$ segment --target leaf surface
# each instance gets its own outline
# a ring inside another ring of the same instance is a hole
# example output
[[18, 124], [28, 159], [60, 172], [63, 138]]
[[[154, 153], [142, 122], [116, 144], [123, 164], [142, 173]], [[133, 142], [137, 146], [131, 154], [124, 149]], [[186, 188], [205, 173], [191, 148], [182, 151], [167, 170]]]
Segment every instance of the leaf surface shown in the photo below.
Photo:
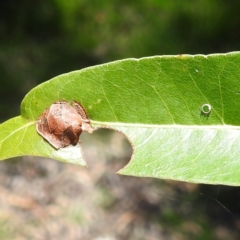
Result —
[[[56, 150], [40, 137], [35, 130], [35, 121], [52, 103], [58, 100], [71, 101], [75, 100], [81, 103], [87, 112], [94, 127], [106, 127], [113, 128], [124, 133], [134, 148], [134, 152], [130, 163], [118, 172], [122, 174], [144, 177], [152, 177], [215, 184], [240, 185], [240, 78], [240, 53], [236, 52], [228, 54], [198, 55], [160, 56], [138, 59], [127, 59], [84, 69], [59, 76], [38, 86], [28, 93], [22, 102], [21, 109], [22, 116], [10, 120], [0, 125], [1, 159], [22, 155], [33, 155], [49, 157], [72, 163], [85, 165], [79, 146], [69, 148], [66, 153], [62, 153], [63, 149]], [[212, 107], [208, 115], [201, 111], [203, 104], [208, 104]]]

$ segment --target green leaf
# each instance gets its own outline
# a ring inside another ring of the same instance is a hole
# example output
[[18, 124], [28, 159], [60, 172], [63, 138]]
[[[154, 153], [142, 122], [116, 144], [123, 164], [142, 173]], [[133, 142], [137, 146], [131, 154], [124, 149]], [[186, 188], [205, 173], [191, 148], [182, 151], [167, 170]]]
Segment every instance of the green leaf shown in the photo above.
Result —
[[17, 156], [29, 155], [47, 157], [58, 159], [58, 160], [82, 165], [85, 166], [87, 165], [83, 159], [81, 150], [79, 145], [66, 148], [59, 149], [58, 151], [55, 150], [45, 141], [36, 133], [36, 121], [28, 120], [20, 116], [11, 119], [0, 125], [0, 158], [2, 159], [9, 158]]
[[[64, 155], [61, 150], [56, 150], [40, 137], [35, 130], [35, 121], [52, 103], [58, 100], [64, 100], [69, 101], [76, 100], [84, 106], [91, 120], [93, 127], [108, 127], [113, 128], [124, 133], [132, 145], [134, 150], [132, 158], [128, 165], [118, 172], [122, 174], [146, 177], [153, 177], [203, 183], [234, 185], [240, 185], [240, 77], [240, 53], [235, 52], [230, 54], [200, 55], [159, 56], [139, 59], [127, 59], [93, 67], [61, 75], [38, 86], [28, 93], [22, 102], [21, 109], [22, 116], [8, 121], [0, 125], [1, 159], [22, 155], [33, 155], [50, 157], [69, 162], [84, 164], [79, 147], [66, 148], [68, 153]], [[202, 108], [204, 104], [209, 104], [211, 108], [210, 114], [204, 114]]]

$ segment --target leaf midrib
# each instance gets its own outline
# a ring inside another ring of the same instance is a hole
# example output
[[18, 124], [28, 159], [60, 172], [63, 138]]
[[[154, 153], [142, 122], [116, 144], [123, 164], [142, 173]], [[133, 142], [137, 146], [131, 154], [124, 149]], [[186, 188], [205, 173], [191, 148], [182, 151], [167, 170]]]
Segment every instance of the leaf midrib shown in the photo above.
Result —
[[[0, 141], [2, 143], [3, 142], [11, 136], [18, 132], [19, 131], [32, 125], [36, 123], [36, 121], [31, 121], [33, 122], [30, 122], [26, 124], [25, 124], [22, 126], [13, 131], [3, 139]], [[1, 144], [0, 147], [1, 149]]]
[[[207, 129], [226, 130], [240, 130], [240, 126], [224, 125], [187, 125], [171, 124], [167, 125], [155, 124], [147, 124], [131, 123], [111, 122], [92, 121], [90, 122], [94, 125], [100, 126], [108, 126], [129, 127], [146, 128], [150, 128], [169, 129]], [[11, 132], [10, 134], [0, 141], [2, 143], [6, 140], [11, 136], [25, 128], [26, 128], [36, 123], [35, 121], [32, 121]], [[1, 149], [1, 144], [0, 147]]]
[[110, 126], [129, 127], [148, 128], [156, 128], [167, 129], [165, 128], [172, 129], [214, 129], [224, 130], [222, 129], [231, 130], [240, 130], [240, 126], [226, 125], [227, 124], [221, 125], [189, 125], [171, 124], [168, 125], [164, 124], [165, 125], [157, 124], [148, 124], [130, 123], [112, 122], [107, 122], [95, 121], [91, 120], [91, 124], [99, 126], [99, 125], [104, 126]]

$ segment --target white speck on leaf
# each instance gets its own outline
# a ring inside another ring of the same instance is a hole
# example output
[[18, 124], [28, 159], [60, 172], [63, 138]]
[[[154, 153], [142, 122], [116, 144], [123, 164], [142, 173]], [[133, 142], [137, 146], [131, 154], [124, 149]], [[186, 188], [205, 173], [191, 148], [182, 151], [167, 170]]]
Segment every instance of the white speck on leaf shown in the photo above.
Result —
[[203, 104], [201, 108], [201, 114], [206, 115], [210, 116], [208, 115], [211, 113], [212, 107], [210, 104]]

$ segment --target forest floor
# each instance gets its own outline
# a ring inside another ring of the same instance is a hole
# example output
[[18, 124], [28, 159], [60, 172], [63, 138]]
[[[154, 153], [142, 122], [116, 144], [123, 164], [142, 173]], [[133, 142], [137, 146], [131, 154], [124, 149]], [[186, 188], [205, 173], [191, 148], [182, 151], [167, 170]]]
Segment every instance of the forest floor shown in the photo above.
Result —
[[[231, 226], [215, 220], [209, 216], [206, 206], [199, 201], [199, 185], [173, 181], [164, 181], [156, 179], [122, 176], [115, 173], [129, 161], [132, 152], [131, 148], [122, 135], [108, 131], [104, 133], [101, 131], [93, 136], [82, 136], [84, 151], [89, 167], [85, 168], [75, 165], [68, 164], [49, 159], [32, 157], [24, 157], [0, 162], [0, 239], [23, 240], [29, 239], [40, 240], [73, 240], [82, 239], [86, 240], [145, 239], [152, 240], [221, 239], [235, 240], [239, 239], [240, 225], [240, 218], [235, 219]], [[227, 211], [219, 206], [224, 214], [229, 215]]]

